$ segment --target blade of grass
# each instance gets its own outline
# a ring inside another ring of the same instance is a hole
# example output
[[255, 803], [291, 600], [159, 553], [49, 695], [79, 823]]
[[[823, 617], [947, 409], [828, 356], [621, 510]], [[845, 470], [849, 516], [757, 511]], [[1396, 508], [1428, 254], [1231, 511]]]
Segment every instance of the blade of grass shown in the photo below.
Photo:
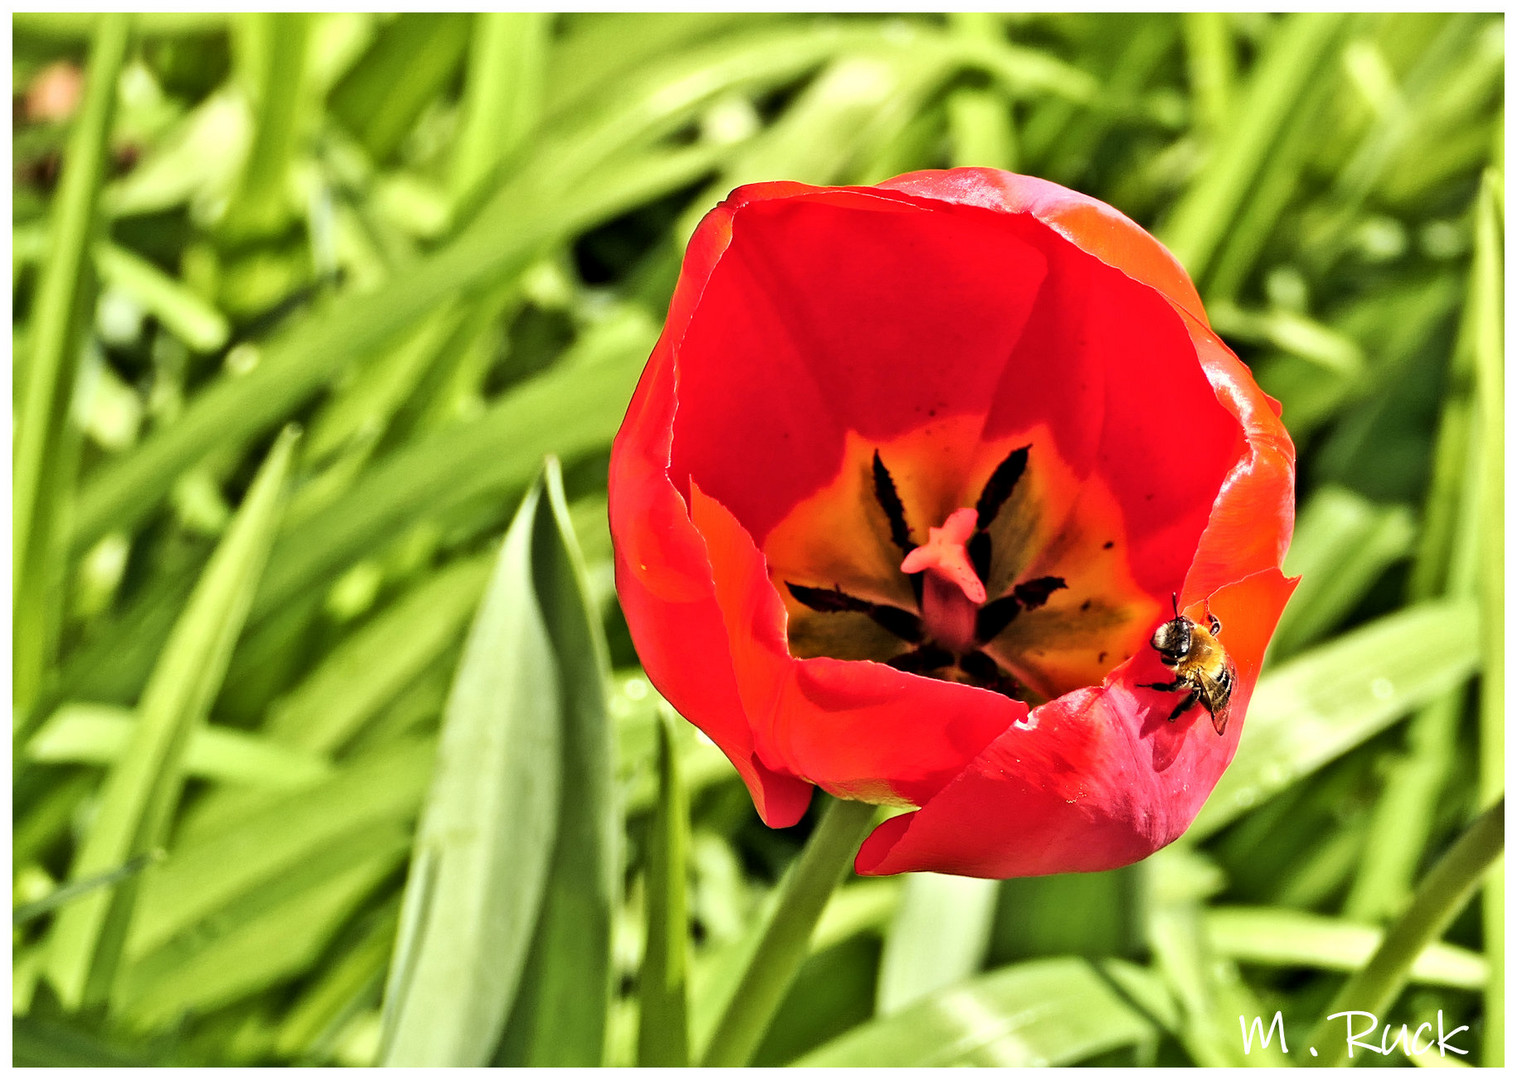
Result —
[[544, 474], [545, 498], [533, 522], [531, 581], [543, 615], [561, 687], [561, 790], [555, 839], [535, 934], [524, 974], [494, 1059], [499, 1064], [542, 1066], [600, 1066], [605, 1058], [606, 1024], [612, 989], [612, 923], [620, 892], [622, 818], [614, 793], [614, 750], [605, 694], [610, 669], [600, 621], [590, 607], [583, 560], [572, 528], [559, 462], [549, 457]]
[[434, 747], [430, 740], [406, 739], [348, 761], [326, 781], [295, 791], [263, 795], [254, 807], [208, 817], [186, 816], [167, 859], [144, 875], [139, 906], [127, 944], [127, 956], [143, 957], [245, 897], [272, 888], [324, 853], [413, 820], [432, 774]]
[[1286, 574], [1303, 578], [1270, 643], [1271, 654], [1277, 661], [1322, 638], [1350, 613], [1388, 567], [1408, 554], [1416, 534], [1410, 514], [1404, 507], [1377, 505], [1348, 490], [1337, 486], [1319, 489], [1302, 509], [1285, 565]]
[[1222, 12], [1188, 12], [1180, 16], [1185, 45], [1189, 80], [1195, 112], [1195, 126], [1208, 140], [1215, 140], [1225, 132], [1232, 116], [1236, 74], [1236, 59], [1228, 15]]
[[1195, 280], [1205, 278], [1219, 244], [1247, 198], [1257, 174], [1305, 91], [1323, 78], [1349, 16], [1337, 13], [1301, 12], [1284, 16], [1285, 22], [1275, 33], [1263, 58], [1256, 65], [1246, 90], [1239, 95], [1235, 119], [1215, 148], [1205, 171], [1173, 208], [1159, 235]]
[[1313, 649], [1274, 669], [1259, 682], [1249, 706], [1246, 726], [1237, 756], [1186, 835], [1195, 840], [1208, 836], [1260, 802], [1355, 747], [1407, 713], [1462, 682], [1474, 670], [1478, 645], [1474, 604], [1452, 601], [1417, 604]]
[[998, 882], [933, 874], [913, 874], [908, 877], [903, 896], [887, 936], [881, 959], [876, 992], [876, 1011], [881, 1015], [892, 1014], [943, 988], [965, 980], [978, 973], [984, 963], [996, 907]]
[[342, 639], [325, 660], [272, 708], [265, 729], [272, 739], [326, 753], [344, 748], [363, 725], [394, 699], [458, 639], [477, 605], [491, 566], [487, 558], [471, 558], [455, 562], [401, 596], [391, 606]]
[[[1284, 967], [1309, 967], [1350, 972], [1362, 968], [1383, 941], [1384, 932], [1376, 927], [1290, 908], [1212, 907], [1202, 916], [1207, 936], [1217, 953], [1245, 963]], [[1469, 950], [1434, 941], [1418, 953], [1407, 974], [1412, 982], [1479, 990], [1488, 979], [1488, 966], [1483, 957]]]
[[[1155, 1040], [1159, 1032], [1144, 1008], [1164, 1010], [1168, 996], [1161, 982], [1140, 968], [1114, 961], [1099, 965], [1070, 957], [1032, 961], [1006, 968], [937, 994], [904, 1010], [857, 1028], [792, 1063], [804, 1067], [874, 1066], [909, 1067], [985, 1066], [1024, 1067], [1072, 1064], [1116, 1048]], [[1142, 1006], [1136, 1006], [1130, 994], [1137, 986], [1143, 989]]]
[[381, 1060], [390, 1065], [484, 1065], [490, 1060], [505, 1023], [532, 940], [552, 857], [560, 801], [561, 694], [548, 629], [532, 586], [532, 540], [542, 490], [533, 486], [511, 526], [467, 643], [446, 711], [439, 764], [417, 836], [386, 994]]
[[[229, 728], [208, 725], [191, 731], [182, 764], [186, 775], [233, 784], [244, 784], [275, 789], [304, 786], [325, 778], [332, 771], [329, 763], [319, 756], [276, 744], [266, 739]], [[138, 723], [136, 712], [115, 706], [70, 702], [59, 708], [25, 746], [27, 759], [40, 762], [73, 762], [110, 765], [120, 759], [132, 742]]]
[[[953, 148], [953, 164], [994, 167], [1015, 170], [1017, 157], [1016, 133], [1011, 101], [999, 88], [975, 89], [965, 88], [953, 92], [948, 101], [949, 130]], [[955, 34], [992, 43], [1005, 43], [1004, 27], [999, 18], [988, 13], [951, 12], [948, 17], [950, 30]]]
[[[1343, 1065], [1351, 1051], [1350, 1043], [1333, 1039], [1330, 1029], [1333, 1020], [1348, 1010], [1361, 1010], [1379, 1015], [1392, 1004], [1406, 983], [1412, 964], [1430, 942], [1436, 941], [1473, 895], [1488, 871], [1500, 859], [1504, 838], [1504, 797], [1488, 808], [1442, 857], [1419, 886], [1408, 908], [1387, 932], [1385, 938], [1367, 964], [1342, 987], [1311, 1037], [1311, 1044], [1329, 1047], [1310, 1064], [1325, 1067]], [[1501, 1022], [1492, 1017], [1495, 1027]]]
[[[202, 726], [241, 631], [278, 524], [297, 432], [289, 428], [279, 437], [185, 607], [143, 693], [132, 741], [107, 775], [94, 824], [75, 859], [71, 876], [75, 880], [108, 869], [159, 846], [164, 840], [184, 783], [184, 757], [192, 732]], [[48, 976], [69, 1008], [103, 1002], [109, 994], [137, 898], [137, 882], [132, 880], [108, 893], [94, 895], [66, 910], [51, 930]]]
[[534, 12], [481, 12], [474, 16], [461, 109], [461, 129], [454, 144], [453, 164], [449, 179], [455, 203], [467, 199], [490, 179], [500, 165], [518, 150], [542, 113], [546, 70], [553, 16]]
[[686, 898], [686, 852], [689, 828], [689, 811], [676, 748], [673, 719], [663, 710], [658, 710], [658, 756], [659, 790], [650, 823], [645, 878], [646, 933], [644, 957], [639, 976], [639, 1025], [637, 1060], [639, 1066], [687, 1066], [690, 1062], [687, 984], [689, 961], [689, 931]]
[[226, 238], [237, 244], [279, 232], [292, 217], [290, 174], [305, 117], [311, 114], [305, 99], [306, 58], [311, 15], [301, 12], [245, 13], [236, 16], [240, 32], [257, 38], [257, 45], [246, 50], [255, 69], [244, 76], [254, 96], [255, 112], [252, 143], [245, 160], [236, 193], [220, 226]]
[[423, 111], [458, 68], [476, 24], [468, 14], [460, 12], [404, 12], [385, 23], [366, 53], [333, 89], [327, 104], [331, 115], [352, 130], [375, 162], [392, 157]]
[[333, 1036], [366, 1002], [378, 1002], [394, 936], [398, 915], [398, 898], [365, 919], [355, 941], [350, 935], [341, 945], [341, 950], [311, 986], [306, 989], [281, 1021], [274, 1049], [277, 1056], [303, 1064], [325, 1064]]
[[60, 542], [67, 532], [63, 515], [74, 486], [67, 428], [83, 330], [94, 294], [89, 256], [99, 225], [99, 199], [116, 99], [116, 84], [128, 43], [130, 16], [110, 13], [97, 20], [90, 49], [84, 98], [66, 152], [49, 230], [51, 240], [30, 317], [25, 368], [17, 373], [21, 398], [13, 454], [13, 701], [23, 713], [37, 697], [55, 647], [63, 567], [58, 562]]
[[261, 887], [241, 896], [182, 933], [131, 959], [124, 967], [113, 999], [113, 1014], [131, 1027], [144, 1031], [167, 1027], [188, 1012], [207, 1012], [269, 989], [307, 971], [357, 905], [403, 862], [409, 841], [408, 831], [395, 825], [346, 836]]
[[60, 908], [79, 897], [103, 888], [107, 888], [138, 874], [162, 856], [161, 850], [138, 855], [121, 866], [59, 887], [40, 899], [13, 907], [13, 926], [19, 926], [35, 920]]
[[[1477, 505], [1479, 585], [1477, 592], [1481, 633], [1480, 750], [1479, 792], [1483, 803], [1504, 790], [1505, 661], [1504, 562], [1504, 325], [1503, 214], [1500, 172], [1486, 171], [1477, 203], [1472, 299], [1475, 314], [1474, 360], [1477, 416], [1480, 435], [1479, 492]], [[1495, 874], [1484, 892], [1483, 923], [1491, 974], [1484, 997], [1487, 1017], [1484, 1064], [1495, 1067], [1504, 1063], [1504, 881]]]
[[567, 358], [550, 371], [516, 389], [472, 422], [455, 425], [405, 447], [365, 474], [360, 482], [317, 514], [291, 524], [275, 550], [267, 582], [254, 604], [254, 621], [266, 616], [398, 530], [486, 495], [502, 496], [529, 483], [543, 454], [551, 452], [571, 461], [608, 444], [620, 421], [638, 371], [652, 345], [657, 330], [644, 312], [632, 310], [607, 322], [579, 343], [580, 356]]
[[813, 930], [828, 899], [847, 871], [858, 848], [873, 823], [875, 806], [836, 798], [827, 807], [801, 855], [780, 886], [772, 913], [756, 948], [701, 1057], [703, 1067], [742, 1065], [751, 1059], [803, 960]]

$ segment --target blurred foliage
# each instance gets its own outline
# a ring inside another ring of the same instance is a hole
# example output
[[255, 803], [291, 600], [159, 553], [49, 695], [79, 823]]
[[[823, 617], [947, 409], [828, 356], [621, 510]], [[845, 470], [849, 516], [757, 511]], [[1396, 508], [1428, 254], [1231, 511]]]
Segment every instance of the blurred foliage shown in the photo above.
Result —
[[[806, 962], [753, 1060], [760, 1064], [1244, 1064], [1235, 1017], [1281, 1013], [1303, 1039], [1463, 828], [1502, 793], [1501, 582], [1503, 17], [1491, 14], [637, 15], [36, 15], [13, 16], [14, 1053], [17, 1064], [367, 1064], [408, 1058], [428, 1033], [461, 1063], [665, 1063], [701, 1052], [777, 882], [815, 823], [766, 831], [722, 755], [685, 723], [666, 731], [615, 604], [605, 521], [606, 455], [699, 216], [735, 184], [771, 179], [868, 184], [910, 169], [977, 163], [1040, 175], [1110, 201], [1170, 244], [1195, 277], [1216, 325], [1280, 402], [1300, 452], [1300, 521], [1288, 569], [1306, 575], [1282, 626], [1234, 767], [1188, 838], [1137, 867], [1109, 874], [991, 883], [919, 878], [845, 882], [825, 911]], [[1411, 964], [1389, 1020], [1467, 1025], [1468, 1064], [1501, 1063], [1502, 889], [1498, 880]], [[564, 464], [528, 497], [502, 555], [500, 539], [549, 453]]]

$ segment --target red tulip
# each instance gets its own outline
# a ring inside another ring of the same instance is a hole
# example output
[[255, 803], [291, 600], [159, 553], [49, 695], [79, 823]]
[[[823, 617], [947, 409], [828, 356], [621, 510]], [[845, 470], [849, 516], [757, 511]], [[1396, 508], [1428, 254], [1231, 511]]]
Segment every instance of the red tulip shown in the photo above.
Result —
[[[612, 449], [610, 493], [618, 595], [652, 683], [732, 759], [769, 826], [796, 823], [815, 784], [840, 797], [913, 809], [874, 830], [855, 862], [861, 874], [925, 870], [994, 877], [1108, 869], [1140, 859], [1181, 835], [1233, 756], [1266, 645], [1293, 586], [1279, 570], [1293, 525], [1294, 450], [1273, 403], [1211, 329], [1190, 279], [1159, 242], [1109, 206], [1051, 183], [982, 168], [908, 174], [873, 188], [821, 188], [786, 182], [741, 187], [704, 219], [690, 243], [667, 321]], [[1186, 699], [1150, 641], [1178, 607], [1203, 628], [1209, 611], [1236, 672], [1226, 710]]]

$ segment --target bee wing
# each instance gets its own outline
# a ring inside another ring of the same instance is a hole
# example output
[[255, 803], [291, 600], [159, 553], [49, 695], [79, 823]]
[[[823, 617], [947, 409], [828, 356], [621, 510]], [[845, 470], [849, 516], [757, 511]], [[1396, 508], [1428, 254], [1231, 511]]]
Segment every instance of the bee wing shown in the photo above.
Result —
[[1204, 673], [1197, 673], [1213, 724], [1215, 731], [1219, 736], [1224, 734], [1230, 715], [1232, 695], [1237, 679], [1237, 671], [1232, 659], [1227, 657], [1220, 677], [1215, 679]]

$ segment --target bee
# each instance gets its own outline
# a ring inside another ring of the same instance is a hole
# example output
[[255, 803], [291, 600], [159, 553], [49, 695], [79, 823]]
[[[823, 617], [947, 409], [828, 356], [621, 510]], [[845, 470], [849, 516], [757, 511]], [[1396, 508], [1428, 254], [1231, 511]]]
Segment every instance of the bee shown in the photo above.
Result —
[[1208, 628], [1204, 628], [1194, 621], [1178, 612], [1177, 597], [1171, 595], [1175, 618], [1161, 624], [1152, 635], [1151, 645], [1160, 655], [1160, 660], [1176, 674], [1171, 683], [1138, 684], [1139, 686], [1164, 691], [1188, 691], [1168, 719], [1174, 721], [1198, 703], [1206, 707], [1218, 736], [1224, 733], [1228, 722], [1230, 701], [1237, 679], [1236, 666], [1217, 638], [1222, 628], [1220, 621], [1207, 609]]

